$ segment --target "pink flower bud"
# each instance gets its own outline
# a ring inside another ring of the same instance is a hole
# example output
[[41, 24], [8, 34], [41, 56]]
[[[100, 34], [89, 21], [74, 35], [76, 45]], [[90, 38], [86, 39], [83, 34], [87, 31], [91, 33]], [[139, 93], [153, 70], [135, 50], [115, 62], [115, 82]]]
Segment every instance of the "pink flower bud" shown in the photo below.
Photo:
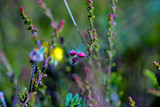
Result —
[[72, 61], [72, 63], [73, 65], [77, 63], [78, 59], [77, 58], [73, 58]]
[[58, 26], [58, 30], [61, 30], [64, 25], [65, 21], [66, 20], [61, 20], [60, 24]]
[[69, 54], [71, 55], [75, 55], [77, 53], [74, 51], [70, 51]]
[[83, 53], [79, 53], [77, 54], [80, 58], [81, 56], [83, 58], [87, 56]]

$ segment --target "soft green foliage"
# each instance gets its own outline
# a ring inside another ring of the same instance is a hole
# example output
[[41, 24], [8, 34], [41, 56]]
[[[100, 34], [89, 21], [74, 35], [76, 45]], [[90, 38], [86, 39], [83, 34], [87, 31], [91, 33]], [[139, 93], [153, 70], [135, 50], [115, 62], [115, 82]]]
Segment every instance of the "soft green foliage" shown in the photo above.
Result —
[[145, 70], [144, 73], [157, 87], [158, 83], [156, 77], [155, 79], [155, 74], [149, 70]]
[[79, 98], [79, 94], [75, 94], [74, 96], [70, 93], [68, 93], [66, 97], [66, 105], [64, 106], [69, 107], [87, 107], [87, 104], [85, 104], [85, 100], [81, 100], [83, 99], [80, 97]]

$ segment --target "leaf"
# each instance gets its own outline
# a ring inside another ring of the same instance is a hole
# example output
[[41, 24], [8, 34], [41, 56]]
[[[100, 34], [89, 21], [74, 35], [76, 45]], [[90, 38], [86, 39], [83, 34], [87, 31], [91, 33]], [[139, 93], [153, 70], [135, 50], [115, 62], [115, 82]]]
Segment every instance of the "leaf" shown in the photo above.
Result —
[[82, 52], [86, 51], [87, 47], [88, 46], [82, 43], [81, 42], [77, 48], [77, 51], [81, 51]]
[[66, 102], [70, 102], [72, 98], [73, 94], [72, 96], [72, 93], [68, 93], [66, 97]]
[[158, 85], [158, 83], [155, 77], [155, 74], [149, 70], [145, 70], [144, 73], [148, 78], [151, 78], [149, 79], [153, 81], [155, 85]]
[[39, 51], [40, 54], [43, 54], [45, 50], [45, 47], [42, 47]]
[[76, 94], [74, 97], [76, 101], [76, 104], [79, 100], [79, 94]]

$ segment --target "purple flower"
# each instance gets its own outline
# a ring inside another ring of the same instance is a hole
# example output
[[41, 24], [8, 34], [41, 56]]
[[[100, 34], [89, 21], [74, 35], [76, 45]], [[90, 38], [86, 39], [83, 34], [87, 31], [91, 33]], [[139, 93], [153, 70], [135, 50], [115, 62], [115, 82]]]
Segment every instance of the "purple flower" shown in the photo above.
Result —
[[3, 91], [2, 93], [0, 90], [0, 100], [2, 104], [2, 107], [7, 107], [6, 104], [4, 97]]
[[31, 52], [29, 56], [31, 61], [38, 62], [40, 62], [44, 60], [44, 56], [43, 55], [45, 48], [44, 46], [43, 48], [39, 49], [35, 49]]

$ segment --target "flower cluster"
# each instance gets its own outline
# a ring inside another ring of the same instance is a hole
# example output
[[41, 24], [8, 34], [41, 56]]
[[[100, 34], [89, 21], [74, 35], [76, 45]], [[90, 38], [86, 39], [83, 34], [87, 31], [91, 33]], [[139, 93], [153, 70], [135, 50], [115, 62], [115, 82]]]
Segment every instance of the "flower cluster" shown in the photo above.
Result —
[[135, 107], [135, 101], [132, 101], [134, 100], [130, 97], [128, 97], [129, 101], [129, 105], [132, 107]]
[[115, 32], [114, 31], [116, 23], [115, 20], [116, 16], [115, 11], [116, 13], [116, 5], [118, 1], [119, 0], [111, 0], [112, 5], [111, 9], [112, 11], [113, 12], [109, 13], [108, 18], [108, 23], [109, 21], [108, 28], [108, 32], [107, 33], [108, 37], [106, 38], [108, 38], [109, 48], [107, 52], [111, 63], [112, 63], [113, 58], [115, 55], [115, 50], [113, 50], [113, 46], [114, 42], [113, 43], [114, 35]]
[[2, 103], [2, 107], [7, 107], [4, 96], [3, 92], [0, 91], [0, 102]]
[[37, 0], [37, 2], [41, 8], [45, 11], [44, 13], [48, 16], [51, 21], [54, 21], [53, 17], [51, 13], [51, 10], [48, 8], [46, 6], [45, 2], [44, 2], [41, 0]]
[[80, 43], [77, 49], [76, 50], [72, 49], [73, 50], [69, 51], [69, 54], [72, 58], [71, 65], [73, 65], [77, 64], [79, 60], [83, 60], [87, 58], [87, 56], [88, 56], [85, 52], [87, 48], [84, 44]]
[[36, 62], [40, 62], [44, 60], [44, 54], [43, 56], [45, 49], [45, 47], [44, 47], [40, 49], [37, 48], [32, 51], [29, 56], [30, 57], [30, 61]]
[[43, 0], [37, 0], [37, 2], [42, 9], [43, 9], [45, 14], [47, 15], [45, 16], [49, 16], [48, 17], [51, 21], [50, 25], [51, 25], [54, 30], [54, 33], [52, 35], [52, 43], [55, 47], [57, 45], [56, 42], [59, 38], [60, 37], [59, 34], [61, 32], [65, 22], [65, 20], [61, 20], [59, 24], [57, 26], [57, 21], [55, 21], [52, 14], [50, 9], [48, 8], [47, 7], [44, 1], [43, 3]]
[[154, 61], [153, 60], [153, 64], [157, 67], [157, 70], [160, 70], [160, 66], [158, 62]]
[[20, 95], [19, 107], [20, 106], [24, 107], [28, 102], [32, 96], [36, 94], [36, 91], [35, 91], [38, 86], [40, 83], [40, 82], [42, 79], [43, 78], [47, 77], [47, 74], [46, 76], [45, 71], [48, 66], [48, 65], [50, 58], [47, 58], [44, 62], [43, 66], [41, 70], [35, 65], [33, 65], [33, 70], [35, 71], [31, 71], [35, 73], [34, 76], [33, 74], [31, 80], [29, 90], [30, 91], [26, 90], [22, 96], [22, 94], [18, 94]]
[[53, 35], [52, 33], [53, 41], [54, 43], [59, 37], [59, 33], [61, 32], [65, 22], [65, 20], [61, 20], [59, 24], [60, 25], [57, 25], [57, 21], [51, 22], [51, 26], [53, 27], [54, 31]]
[[33, 26], [32, 21], [33, 20], [29, 18], [29, 17], [25, 12], [24, 8], [22, 7], [20, 7], [20, 15], [23, 17], [21, 18], [25, 20], [24, 21], [25, 25], [29, 25], [28, 30], [32, 31], [33, 37], [33, 38], [36, 42], [39, 49], [41, 47], [41, 43], [39, 39], [37, 38], [39, 37], [37, 33], [38, 29], [38, 28]]
[[[107, 76], [106, 87], [107, 85], [106, 89], [107, 93], [106, 92], [107, 96], [110, 96], [110, 91], [109, 93], [110, 85], [110, 81], [111, 83], [110, 78], [111, 71], [113, 64], [114, 66], [113, 61], [113, 59], [115, 55], [115, 50], [113, 48], [114, 40], [113, 42], [114, 38], [114, 35], [115, 31], [114, 33], [116, 22], [115, 23], [116, 13], [116, 7], [118, 0], [111, 0], [112, 7], [111, 8], [111, 13], [109, 13], [108, 18], [108, 20], [107, 20], [109, 24], [108, 25], [107, 38], [109, 46], [108, 50], [107, 48], [107, 53], [109, 58], [109, 62], [107, 72]], [[107, 104], [109, 107], [110, 103], [109, 98]]]
[[93, 23], [95, 19], [95, 16], [93, 12], [94, 12], [93, 1], [92, 0], [88, 0], [87, 2], [88, 6], [88, 10], [90, 14], [88, 17], [88, 19], [90, 22], [90, 29], [88, 29], [88, 33], [90, 38], [90, 42], [92, 43], [88, 44], [90, 52], [91, 54], [94, 48], [97, 53], [99, 49], [98, 40], [96, 30], [95, 28], [94, 30]]
[[87, 103], [91, 104], [88, 106], [92, 107], [93, 100], [92, 95], [92, 91], [90, 89], [89, 79], [88, 75], [86, 75], [85, 86], [85, 88], [87, 96]]

